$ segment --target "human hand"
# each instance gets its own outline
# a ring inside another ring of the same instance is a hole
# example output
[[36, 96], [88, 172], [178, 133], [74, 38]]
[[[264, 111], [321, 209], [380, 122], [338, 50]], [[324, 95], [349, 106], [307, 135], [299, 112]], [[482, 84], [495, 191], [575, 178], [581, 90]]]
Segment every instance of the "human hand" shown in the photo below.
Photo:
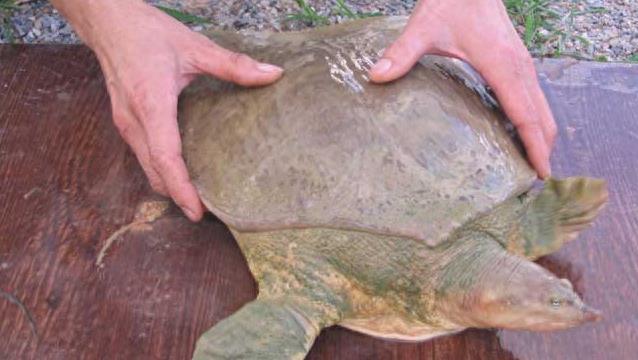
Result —
[[405, 75], [424, 54], [437, 54], [455, 57], [470, 63], [484, 78], [493, 90], [505, 112], [517, 129], [526, 149], [530, 162], [541, 178], [547, 178], [551, 174], [549, 158], [557, 130], [551, 111], [539, 85], [532, 59], [513, 26], [509, 18], [501, 0], [421, 0], [417, 5], [408, 23], [400, 37], [385, 51], [382, 57], [369, 72], [371, 80], [379, 83], [391, 81]]
[[[198, 74], [206, 73], [218, 78], [246, 86], [264, 85], [274, 82], [282, 75], [282, 69], [272, 65], [259, 63], [245, 55], [232, 52], [218, 46], [204, 36], [193, 32], [185, 26], [157, 9], [140, 1], [119, 0], [94, 2], [90, 24], [84, 16], [73, 22], [73, 12], [70, 17], [80, 35], [95, 52], [101, 65], [111, 101], [113, 120], [120, 134], [133, 150], [154, 190], [173, 199], [192, 221], [199, 220], [203, 213], [203, 207], [194, 186], [191, 182], [181, 152], [181, 142], [177, 121], [177, 101], [179, 93]], [[87, 6], [75, 0], [56, 0], [68, 14], [74, 10], [71, 6]]]

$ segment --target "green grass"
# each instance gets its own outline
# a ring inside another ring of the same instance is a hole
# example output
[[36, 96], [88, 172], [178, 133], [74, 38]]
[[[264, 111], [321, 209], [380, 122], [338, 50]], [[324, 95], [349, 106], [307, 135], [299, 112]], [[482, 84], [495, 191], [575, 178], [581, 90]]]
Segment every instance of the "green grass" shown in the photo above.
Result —
[[542, 56], [552, 56], [556, 57], [565, 55], [582, 59], [593, 59], [584, 53], [566, 52], [566, 42], [579, 43], [584, 47], [590, 46], [590, 42], [585, 38], [576, 34], [573, 29], [575, 17], [586, 14], [607, 12], [606, 9], [598, 7], [588, 7], [584, 10], [578, 10], [579, 0], [573, 0], [569, 3], [565, 13], [559, 14], [549, 7], [554, 0], [504, 0], [509, 15], [515, 25], [522, 28], [522, 39], [527, 48], [535, 55]]
[[166, 7], [158, 5], [154, 5], [155, 7], [164, 12], [170, 16], [181, 22], [185, 24], [192, 24], [197, 25], [210, 23], [210, 21], [206, 19], [190, 14], [171, 8]]
[[505, 0], [504, 3], [513, 22], [517, 25], [522, 26], [524, 30], [522, 36], [524, 44], [529, 48], [537, 46], [546, 39], [541, 33], [542, 28], [552, 33], [553, 28], [552, 21], [557, 19], [561, 16], [548, 7], [550, 0]]
[[8, 43], [12, 43], [15, 41], [15, 37], [10, 18], [11, 18], [12, 13], [16, 8], [14, 0], [0, 0], [0, 31], [4, 36]]
[[8, 11], [12, 11], [17, 8], [17, 7], [14, 0], [0, 0], [0, 12]]
[[308, 24], [313, 25], [326, 25], [330, 23], [327, 17], [319, 14], [313, 7], [307, 4], [305, 0], [296, 0], [296, 2], [299, 7], [299, 11], [295, 13], [286, 15], [286, 20], [292, 20], [301, 21]]
[[9, 44], [15, 42], [15, 36], [13, 32], [13, 28], [11, 25], [11, 15], [17, 7], [14, 0], [0, 0], [0, 31]]
[[[286, 15], [286, 20], [293, 20], [300, 21], [312, 26], [319, 25], [327, 25], [330, 23], [328, 17], [320, 14], [310, 5], [304, 0], [296, 0], [299, 10], [298, 12]], [[335, 0], [335, 4], [331, 11], [332, 14], [338, 14], [345, 18], [352, 19], [357, 19], [380, 16], [381, 12], [355, 12], [346, 4], [345, 0]]]
[[346, 5], [345, 0], [336, 0], [336, 5], [334, 11], [346, 18], [353, 19], [359, 19], [363, 18], [374, 17], [382, 15], [380, 12], [372, 12], [356, 13], [353, 11]]
[[0, 0], [0, 11], [5, 10], [12, 10], [16, 8], [16, 6], [14, 2], [14, 0]]

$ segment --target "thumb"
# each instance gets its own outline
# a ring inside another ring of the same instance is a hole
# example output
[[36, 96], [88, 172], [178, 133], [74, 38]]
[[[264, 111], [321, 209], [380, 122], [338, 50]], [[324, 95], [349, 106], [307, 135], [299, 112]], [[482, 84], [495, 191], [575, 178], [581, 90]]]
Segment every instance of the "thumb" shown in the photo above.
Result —
[[426, 53], [429, 48], [429, 43], [420, 31], [418, 31], [414, 25], [408, 24], [399, 38], [389, 47], [385, 50], [383, 55], [370, 70], [369, 74], [370, 78], [373, 82], [382, 83], [394, 80], [406, 74], [422, 56]]
[[266, 85], [274, 82], [280, 78], [283, 72], [283, 69], [275, 65], [259, 62], [244, 54], [231, 51], [210, 42], [195, 54], [195, 67], [198, 72], [204, 73], [208, 73], [220, 79], [245, 86], [255, 86]]

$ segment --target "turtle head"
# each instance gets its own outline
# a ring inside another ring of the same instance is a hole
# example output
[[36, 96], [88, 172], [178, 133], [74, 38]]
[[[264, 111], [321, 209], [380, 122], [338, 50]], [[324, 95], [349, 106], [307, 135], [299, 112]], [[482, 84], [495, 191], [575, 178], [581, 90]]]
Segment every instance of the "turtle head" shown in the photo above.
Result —
[[469, 312], [466, 319], [473, 326], [539, 331], [546, 331], [566, 329], [588, 322], [599, 320], [601, 316], [599, 312], [584, 304], [580, 297], [576, 294], [570, 282], [566, 279], [560, 279], [534, 263], [523, 260], [519, 266], [512, 269], [511, 275], [492, 279], [471, 291], [470, 297], [464, 299], [466, 308]]

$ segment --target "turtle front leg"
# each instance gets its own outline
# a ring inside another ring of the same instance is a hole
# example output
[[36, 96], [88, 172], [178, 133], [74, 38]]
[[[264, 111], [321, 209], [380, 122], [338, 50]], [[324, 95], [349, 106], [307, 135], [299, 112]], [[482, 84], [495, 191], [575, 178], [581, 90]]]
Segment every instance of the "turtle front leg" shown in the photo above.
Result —
[[592, 222], [607, 200], [608, 196], [605, 180], [583, 177], [573, 177], [559, 180], [555, 179], [546, 180], [543, 190], [534, 195], [510, 200], [477, 222], [478, 227], [485, 232], [489, 233], [509, 251], [526, 257], [530, 259], [535, 259], [556, 251], [566, 243], [572, 240]]
[[193, 357], [198, 360], [211, 359], [303, 359], [311, 347], [316, 337], [322, 328], [334, 324], [335, 320], [302, 299], [291, 298], [280, 299], [257, 299], [247, 304], [231, 316], [223, 320], [206, 332], [198, 339]]

